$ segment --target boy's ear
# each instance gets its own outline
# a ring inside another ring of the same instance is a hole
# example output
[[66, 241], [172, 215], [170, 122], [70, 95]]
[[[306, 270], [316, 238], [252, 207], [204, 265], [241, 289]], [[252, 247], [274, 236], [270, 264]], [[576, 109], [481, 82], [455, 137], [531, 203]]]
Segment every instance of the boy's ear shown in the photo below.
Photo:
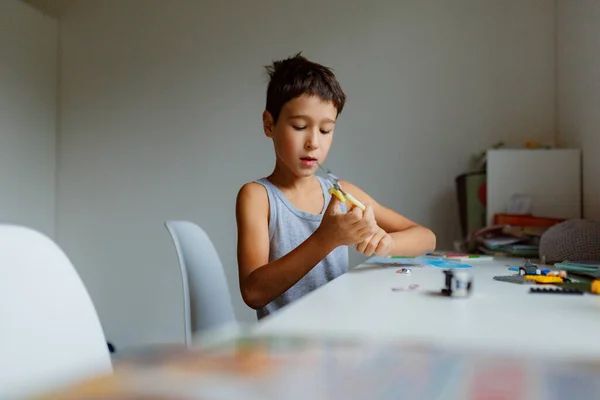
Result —
[[262, 115], [264, 132], [267, 137], [273, 137], [274, 120], [270, 112], [266, 110], [265, 110]]

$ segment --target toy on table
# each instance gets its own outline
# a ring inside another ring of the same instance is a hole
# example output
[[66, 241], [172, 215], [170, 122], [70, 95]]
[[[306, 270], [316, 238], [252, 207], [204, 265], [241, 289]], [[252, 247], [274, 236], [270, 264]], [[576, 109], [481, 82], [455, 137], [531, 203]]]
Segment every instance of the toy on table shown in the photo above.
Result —
[[509, 270], [519, 272], [515, 275], [501, 276], [494, 276], [493, 279], [504, 282], [519, 284], [532, 284], [536, 283], [533, 280], [525, 279], [528, 276], [534, 276], [541, 275], [541, 272], [536, 264], [531, 263], [528, 259], [525, 264], [521, 266], [508, 267]]
[[494, 276], [493, 279], [498, 281], [517, 284], [531, 284], [531, 285], [535, 284], [535, 282], [530, 280], [525, 279], [525, 276], [524, 276], [516, 274], [515, 275], [499, 276]]
[[449, 270], [444, 270], [445, 278], [445, 288], [441, 290], [441, 293], [446, 296], [456, 298], [462, 298], [467, 297], [471, 294], [472, 288], [472, 276], [468, 272], [464, 271], [456, 271], [451, 269]]
[[562, 270], [554, 271], [547, 270], [545, 271], [549, 271], [543, 275], [552, 276], [557, 276], [563, 278], [567, 278], [567, 272]]
[[580, 290], [587, 293], [600, 294], [600, 279], [596, 278], [596, 273], [576, 272], [569, 272], [569, 278], [566, 283], [563, 283], [558, 286], [565, 288]]
[[567, 275], [566, 271], [560, 270], [555, 271], [548, 269], [539, 269], [538, 265], [534, 264], [528, 259], [525, 264], [521, 266], [509, 267], [509, 270], [513, 271], [517, 271], [520, 275], [524, 276], [529, 275], [534, 275], [555, 276], [566, 279]]
[[539, 265], [534, 264], [529, 260], [527, 260], [525, 264], [521, 266], [517, 267], [510, 267], [509, 270], [514, 270], [518, 271], [519, 275], [541, 275], [541, 271], [538, 266]]
[[518, 274], [507, 276], [495, 276], [493, 280], [519, 284], [532, 284], [536, 283], [541, 284], [553, 284], [565, 282], [567, 275], [565, 271], [552, 271], [548, 269], [539, 269], [538, 265], [534, 264], [528, 259], [522, 266], [509, 267], [509, 270], [518, 272]]
[[540, 287], [536, 287], [534, 288], [530, 288], [530, 293], [554, 294], [559, 294], [578, 295], [582, 295], [585, 293], [584, 292], [578, 289], [564, 288], [558, 288]]
[[531, 275], [526, 275], [524, 278], [531, 281], [542, 284], [546, 284], [563, 283], [563, 278], [556, 276]]
[[321, 164], [317, 163], [318, 167], [327, 174], [328, 178], [333, 183], [333, 187], [329, 189], [329, 193], [336, 196], [341, 202], [346, 202], [346, 200], [351, 204], [359, 208], [364, 211], [366, 209], [365, 205], [355, 198], [350, 194], [344, 191], [339, 184], [339, 178], [335, 175], [329, 170], [323, 167]]
[[410, 275], [412, 273], [410, 268], [401, 268], [395, 272], [398, 274], [406, 275]]

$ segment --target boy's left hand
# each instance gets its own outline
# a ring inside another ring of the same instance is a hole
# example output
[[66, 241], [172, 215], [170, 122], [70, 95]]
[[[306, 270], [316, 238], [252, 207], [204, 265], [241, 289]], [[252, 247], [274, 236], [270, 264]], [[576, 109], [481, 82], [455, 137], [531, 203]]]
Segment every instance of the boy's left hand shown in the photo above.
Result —
[[390, 235], [382, 229], [378, 227], [378, 232], [374, 235], [362, 242], [356, 245], [357, 251], [367, 256], [370, 256], [374, 254], [380, 256], [387, 256], [391, 252], [392, 246], [392, 239]]
[[[367, 256], [370, 256], [374, 254], [381, 256], [386, 256], [391, 252], [392, 244], [392, 238], [386, 231], [379, 227], [376, 233], [362, 242], [357, 244], [356, 247], [357, 251]], [[375, 219], [372, 207], [367, 206], [363, 218], [375, 220]]]

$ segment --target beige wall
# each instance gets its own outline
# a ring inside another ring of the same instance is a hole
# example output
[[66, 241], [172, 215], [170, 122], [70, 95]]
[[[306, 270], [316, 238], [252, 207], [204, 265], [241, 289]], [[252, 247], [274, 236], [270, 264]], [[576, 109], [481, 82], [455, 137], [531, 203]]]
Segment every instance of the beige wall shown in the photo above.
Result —
[[16, 0], [2, 0], [0, 4], [0, 31], [2, 35], [0, 42], [0, 188], [0, 222], [26, 225], [54, 238], [55, 231], [57, 98], [57, 53], [58, 31], [57, 21]]
[[600, 151], [600, 1], [594, 0], [557, 0], [557, 22], [558, 98], [559, 110], [558, 117], [561, 142], [567, 146], [581, 148], [583, 152], [583, 209], [585, 218], [600, 219], [600, 159], [597, 155]]
[[55, 19], [58, 19], [60, 15], [61, 0], [20, 0], [23, 2], [43, 13]]

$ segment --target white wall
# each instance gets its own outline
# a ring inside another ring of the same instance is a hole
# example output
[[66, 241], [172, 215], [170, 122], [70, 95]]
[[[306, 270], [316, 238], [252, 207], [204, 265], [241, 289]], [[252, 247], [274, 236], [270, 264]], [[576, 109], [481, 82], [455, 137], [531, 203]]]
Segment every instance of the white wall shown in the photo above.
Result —
[[528, 139], [554, 140], [554, 0], [519, 1], [441, 0], [384, 1], [342, 0], [296, 2], [228, 0], [186, 1], [132, 0], [124, 1], [88, 0], [71, 2], [61, 21], [62, 103], [61, 115], [58, 240], [75, 262], [94, 299], [109, 338], [119, 346], [183, 339], [180, 284], [174, 250], [162, 225], [166, 219], [188, 218], [202, 225], [212, 237], [224, 263], [240, 320], [254, 320], [254, 313], [242, 304], [237, 286], [235, 247], [236, 239], [234, 208], [236, 194], [241, 184], [270, 173], [274, 162], [270, 142], [262, 135], [261, 122], [267, 79], [262, 66], [303, 49], [307, 57], [333, 67], [348, 95], [348, 105], [341, 116], [328, 166], [371, 193], [377, 200], [436, 230], [440, 247], [448, 248], [459, 233], [453, 178], [466, 170], [470, 155], [500, 140], [519, 144]]
[[57, 22], [17, 0], [2, 0], [0, 4], [0, 189], [0, 222], [26, 225], [53, 237], [55, 229], [56, 146], [57, 114], [57, 52], [58, 30]]
[[558, 92], [560, 140], [567, 146], [581, 148], [583, 152], [583, 211], [586, 218], [600, 219], [600, 159], [598, 155], [600, 148], [600, 0], [557, 0], [557, 23]]

